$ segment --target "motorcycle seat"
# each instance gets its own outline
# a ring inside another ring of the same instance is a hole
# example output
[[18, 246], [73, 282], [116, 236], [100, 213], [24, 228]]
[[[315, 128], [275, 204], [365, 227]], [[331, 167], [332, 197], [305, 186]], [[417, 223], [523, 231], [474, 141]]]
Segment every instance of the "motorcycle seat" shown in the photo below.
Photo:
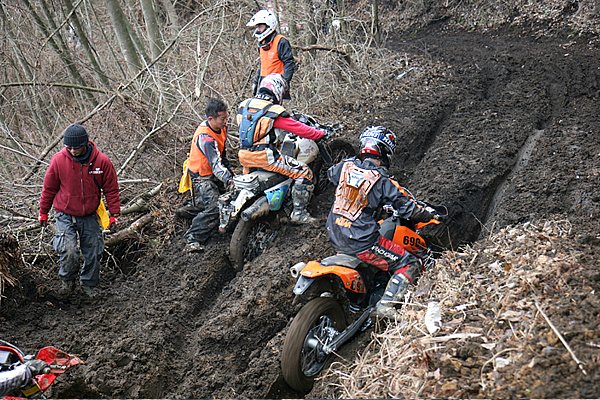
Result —
[[357, 257], [345, 254], [340, 253], [326, 258], [321, 261], [321, 266], [345, 266], [350, 268], [355, 269], [363, 262], [359, 259]]

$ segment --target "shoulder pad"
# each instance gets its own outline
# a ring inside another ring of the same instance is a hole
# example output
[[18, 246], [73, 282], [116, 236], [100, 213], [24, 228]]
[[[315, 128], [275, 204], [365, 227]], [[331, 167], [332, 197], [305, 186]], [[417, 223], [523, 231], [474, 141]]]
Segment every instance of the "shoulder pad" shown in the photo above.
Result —
[[289, 114], [286, 110], [285, 108], [280, 105], [274, 104], [269, 110], [269, 111], [277, 114], [277, 115], [284, 116], [289, 116]]

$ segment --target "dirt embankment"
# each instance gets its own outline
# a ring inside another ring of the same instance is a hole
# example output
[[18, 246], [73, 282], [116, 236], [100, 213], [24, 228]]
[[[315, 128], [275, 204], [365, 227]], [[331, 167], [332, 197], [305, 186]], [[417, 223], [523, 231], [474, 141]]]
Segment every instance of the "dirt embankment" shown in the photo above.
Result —
[[[391, 91], [389, 96], [364, 105], [365, 124], [383, 123], [400, 133], [401, 146], [391, 171], [419, 197], [448, 205], [452, 214], [447, 229], [429, 233], [441, 244], [454, 247], [462, 243], [471, 242], [499, 226], [556, 215], [566, 216], [573, 222], [574, 240], [594, 240], [598, 225], [600, 170], [597, 162], [599, 151], [600, 50], [582, 38], [536, 38], [509, 32], [481, 34], [457, 33], [439, 27], [414, 36], [395, 38], [389, 46], [425, 63], [414, 65], [428, 79], [416, 81], [408, 93]], [[91, 303], [76, 296], [66, 302], [53, 296], [58, 285], [51, 270], [33, 276], [20, 274], [27, 296], [12, 297], [17, 289], [7, 289], [2, 305], [0, 336], [31, 351], [49, 343], [80, 355], [88, 363], [72, 371], [57, 387], [57, 397], [248, 397], [252, 398], [293, 396], [280, 381], [278, 358], [286, 326], [295, 313], [291, 292], [293, 281], [287, 270], [296, 261], [323, 257], [332, 251], [323, 228], [289, 227], [279, 235], [273, 246], [237, 276], [228, 264], [225, 251], [227, 238], [216, 239], [202, 256], [182, 255], [184, 225], [178, 223], [174, 237], [144, 244], [143, 252], [135, 253], [135, 263], [124, 269], [108, 268], [103, 272], [103, 297]], [[332, 194], [319, 196], [313, 211], [324, 221]], [[411, 72], [401, 79], [411, 79]]]

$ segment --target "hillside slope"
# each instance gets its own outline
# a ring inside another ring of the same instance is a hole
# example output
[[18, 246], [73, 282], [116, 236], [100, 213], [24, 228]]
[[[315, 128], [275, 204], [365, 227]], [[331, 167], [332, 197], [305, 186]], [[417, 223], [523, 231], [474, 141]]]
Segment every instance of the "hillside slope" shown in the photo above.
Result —
[[[449, 30], [442, 24], [412, 35], [398, 36], [389, 41], [390, 49], [408, 57], [414, 69], [402, 77], [390, 77], [390, 93], [347, 113], [362, 120], [362, 124], [386, 124], [398, 132], [402, 144], [390, 170], [419, 197], [448, 206], [452, 215], [445, 227], [428, 235], [449, 248], [473, 242], [506, 225], [543, 219], [568, 219], [572, 227], [568, 237], [586, 246], [580, 268], [595, 268], [598, 260], [589, 254], [598, 254], [598, 225], [600, 170], [598, 166], [600, 119], [598, 108], [600, 93], [600, 50], [597, 43], [581, 37], [538, 37], [517, 31], [496, 31], [483, 34]], [[293, 397], [279, 377], [279, 355], [286, 327], [297, 309], [292, 304], [290, 266], [299, 260], [318, 259], [332, 253], [323, 228], [290, 227], [280, 234], [272, 247], [236, 276], [226, 259], [227, 237], [216, 238], [201, 256], [182, 255], [184, 223], [170, 221], [177, 201], [174, 182], [163, 195], [158, 218], [172, 227], [172, 236], [141, 243], [136, 262], [103, 271], [103, 297], [93, 303], [77, 297], [64, 301], [55, 296], [57, 283], [50, 269], [31, 276], [27, 271], [16, 271], [22, 287], [6, 289], [0, 321], [0, 336], [33, 351], [34, 346], [52, 344], [82, 356], [87, 364], [76, 369], [57, 386], [56, 397], [175, 397]], [[547, 311], [550, 320], [557, 320], [553, 312], [569, 315], [582, 306], [583, 297], [597, 289], [598, 274], [583, 272], [567, 278], [571, 297]], [[562, 324], [559, 329], [570, 339], [582, 333], [588, 342], [598, 346], [597, 302], [591, 302], [588, 317], [597, 322], [584, 328]], [[452, 392], [452, 386], [416, 394], [438, 396], [511, 396], [513, 392], [479, 392], [475, 366], [472, 391]], [[586, 386], [578, 395], [597, 398], [597, 347], [589, 346], [589, 377], [578, 382]], [[461, 366], [442, 358], [430, 362], [425, 371], [447, 383]], [[317, 197], [313, 211], [323, 223], [331, 201], [331, 192]], [[554, 339], [547, 337], [557, 349], [548, 355], [569, 364], [568, 373], [579, 373]], [[491, 365], [482, 359], [483, 383], [493, 378]], [[460, 267], [462, 280], [474, 279], [467, 267]], [[422, 286], [437, 279], [435, 270], [423, 280]], [[556, 298], [541, 296], [541, 305]], [[576, 354], [583, 357], [583, 347], [577, 347]], [[471, 353], [466, 353], [457, 356], [466, 361]], [[355, 132], [347, 131], [347, 139], [352, 140]], [[548, 397], [553, 393], [539, 392], [539, 397]], [[575, 392], [563, 391], [559, 395], [571, 396]], [[545, 368], [543, 361], [533, 367]], [[486, 329], [482, 321], [477, 329]]]

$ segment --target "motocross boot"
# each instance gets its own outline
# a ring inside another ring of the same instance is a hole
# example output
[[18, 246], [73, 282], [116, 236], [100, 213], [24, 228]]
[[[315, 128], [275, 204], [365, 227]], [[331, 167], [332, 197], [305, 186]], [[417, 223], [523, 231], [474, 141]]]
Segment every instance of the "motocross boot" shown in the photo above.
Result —
[[314, 185], [296, 182], [292, 188], [293, 211], [291, 214], [290, 219], [293, 224], [312, 224], [318, 220], [312, 216], [307, 212], [307, 207], [314, 189]]
[[83, 285], [81, 287], [84, 294], [86, 296], [90, 299], [93, 299], [98, 297], [99, 296], [99, 292], [97, 288], [89, 286]]
[[73, 280], [69, 281], [61, 280], [61, 286], [59, 290], [59, 296], [64, 297], [66, 297], [70, 295], [75, 289], [75, 281]]
[[403, 274], [394, 274], [388, 282], [383, 296], [376, 304], [373, 314], [381, 318], [386, 318], [393, 319], [397, 311], [397, 305], [403, 301], [403, 298], [409, 287], [409, 281]]
[[184, 249], [185, 252], [188, 253], [196, 253], [203, 252], [204, 250], [204, 246], [197, 242], [191, 242], [187, 243]]

